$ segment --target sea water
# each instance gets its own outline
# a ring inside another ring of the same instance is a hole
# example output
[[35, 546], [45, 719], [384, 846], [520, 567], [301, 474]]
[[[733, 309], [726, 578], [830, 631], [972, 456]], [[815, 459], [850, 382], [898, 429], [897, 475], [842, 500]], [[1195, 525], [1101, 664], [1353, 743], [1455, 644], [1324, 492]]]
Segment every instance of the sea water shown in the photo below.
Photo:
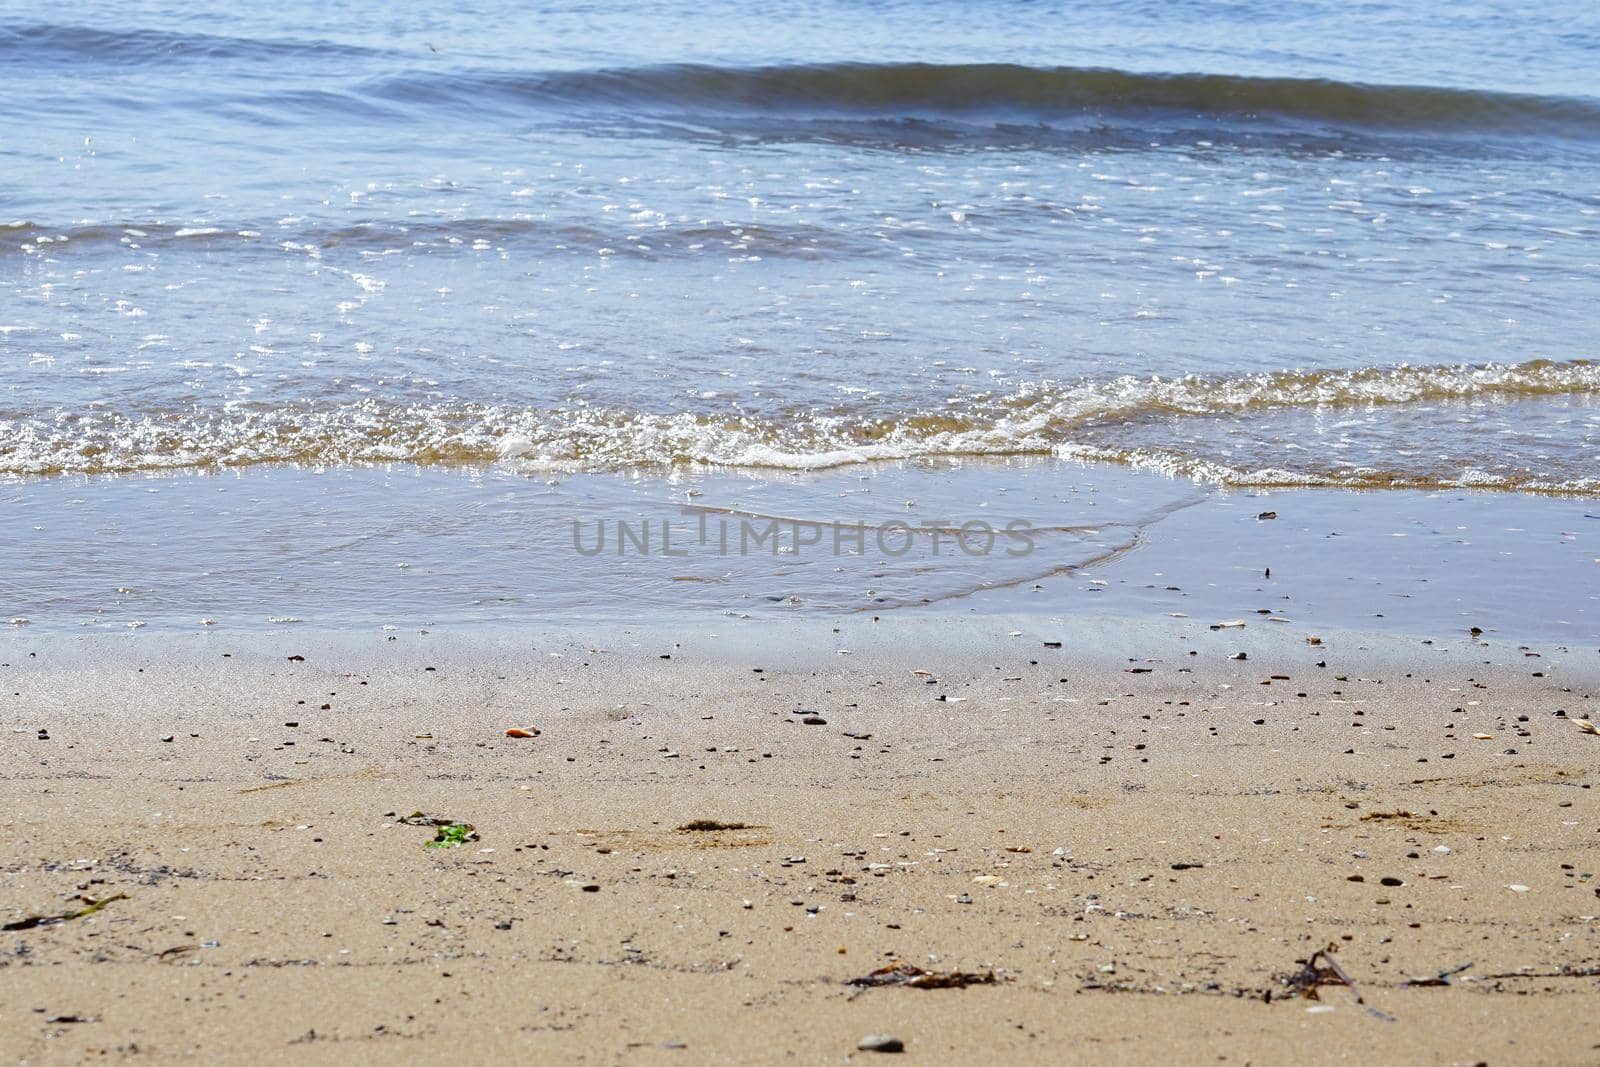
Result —
[[[1308, 539], [1340, 525], [1373, 541], [1363, 556], [1325, 555], [1321, 580], [1355, 582], [1427, 568], [1462, 585], [1415, 625], [1521, 604], [1523, 625], [1570, 615], [1587, 638], [1599, 580], [1600, 8], [1572, 3], [712, 3], [462, 3], [435, 10], [374, 4], [0, 3], [0, 539], [0, 616], [51, 628], [550, 619], [568, 613], [904, 610], [1010, 589], [1033, 610], [1094, 610], [1084, 568], [1140, 567], [1174, 515], [1209, 516], [1182, 553], [1213, 575], [1246, 534], [1222, 521], [1295, 501]], [[679, 520], [684, 507], [822, 523], [1032, 523], [1048, 531], [1030, 558], [944, 553], [612, 558], [573, 552], [573, 524]], [[1492, 548], [1470, 565], [1449, 553], [1450, 535]], [[1473, 578], [1497, 559], [1500, 593]], [[1441, 542], [1398, 544], [1420, 524]]]

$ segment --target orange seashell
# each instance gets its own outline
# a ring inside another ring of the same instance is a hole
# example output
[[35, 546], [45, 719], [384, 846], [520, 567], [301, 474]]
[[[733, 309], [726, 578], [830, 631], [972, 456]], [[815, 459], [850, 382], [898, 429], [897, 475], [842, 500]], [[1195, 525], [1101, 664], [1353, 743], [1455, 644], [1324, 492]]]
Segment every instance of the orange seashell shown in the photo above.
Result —
[[512, 728], [505, 731], [505, 736], [512, 738], [530, 738], [537, 737], [540, 732], [538, 728], [525, 729], [519, 728]]

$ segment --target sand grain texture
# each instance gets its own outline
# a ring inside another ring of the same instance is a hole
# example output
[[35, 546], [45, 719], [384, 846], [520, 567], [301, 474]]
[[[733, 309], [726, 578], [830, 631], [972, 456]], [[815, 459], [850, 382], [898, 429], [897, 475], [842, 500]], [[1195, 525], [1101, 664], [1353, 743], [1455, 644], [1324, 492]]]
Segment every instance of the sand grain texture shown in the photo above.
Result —
[[[926, 660], [895, 639], [849, 657], [776, 660], [745, 648], [715, 658], [681, 647], [665, 662], [655, 646], [464, 657], [416, 648], [374, 656], [308, 646], [300, 663], [274, 651], [60, 662], [8, 648], [1, 781], [0, 923], [69, 912], [122, 893], [89, 916], [0, 934], [0, 1046], [13, 1061], [377, 1062], [552, 1057], [594, 1063], [837, 1062], [887, 1056], [856, 1048], [865, 1035], [893, 1035], [917, 1061], [1586, 1063], [1598, 1058], [1600, 812], [1592, 787], [1600, 744], [1571, 725], [1593, 707], [1588, 669], [1551, 657], [1532, 671], [1449, 660], [1409, 679], [1332, 646], [1232, 662], [1213, 635], [1168, 643], [1137, 664], [1048, 652], [1032, 636]], [[997, 983], [950, 989], [855, 988], [848, 982], [895, 961], [933, 971], [994, 972]], [[1306, 960], [1328, 946], [1357, 989], [1324, 983], [1311, 1000], [1294, 983]], [[479, 838], [456, 848], [426, 848], [436, 829], [400, 821], [415, 811], [472, 824]], [[507, 739], [506, 727], [538, 725], [539, 738]], [[742, 827], [680, 830], [700, 819]]]

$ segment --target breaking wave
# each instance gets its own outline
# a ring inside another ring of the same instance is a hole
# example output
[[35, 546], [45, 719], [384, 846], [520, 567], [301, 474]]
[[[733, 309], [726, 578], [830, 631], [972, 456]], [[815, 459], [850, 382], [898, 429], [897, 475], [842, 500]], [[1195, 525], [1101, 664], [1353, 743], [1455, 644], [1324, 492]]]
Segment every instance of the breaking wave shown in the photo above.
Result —
[[574, 406], [535, 409], [476, 403], [410, 404], [370, 401], [343, 406], [229, 407], [141, 412], [0, 412], [0, 473], [15, 475], [110, 474], [152, 470], [281, 464], [340, 465], [397, 462], [450, 467], [502, 465], [529, 471], [578, 472], [701, 465], [798, 470], [930, 457], [1037, 455], [1123, 463], [1202, 481], [1242, 485], [1338, 485], [1367, 488], [1448, 486], [1584, 493], [1600, 490], [1586, 462], [1565, 470], [1479, 469], [1474, 455], [1440, 453], [1427, 466], [1395, 470], [1332, 463], [1303, 452], [1271, 453], [1272, 461], [1244, 467], [1188, 448], [1119, 441], [1118, 432], [1174, 419], [1279, 410], [1312, 411], [1470, 401], [1500, 402], [1600, 394], [1600, 362], [1544, 360], [1518, 364], [1372, 368], [1350, 371], [1291, 371], [1247, 376], [1159, 378], [1122, 377], [1065, 384], [1038, 382], [1003, 394], [954, 396], [922, 409], [886, 416], [871, 409], [794, 410], [775, 415], [643, 411]]

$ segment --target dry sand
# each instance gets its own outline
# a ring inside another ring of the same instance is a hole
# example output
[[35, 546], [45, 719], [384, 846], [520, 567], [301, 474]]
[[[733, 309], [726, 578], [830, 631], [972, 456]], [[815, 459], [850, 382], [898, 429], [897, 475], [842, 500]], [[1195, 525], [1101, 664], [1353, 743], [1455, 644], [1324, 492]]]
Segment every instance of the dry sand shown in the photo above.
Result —
[[[1600, 743], [1573, 723], [1595, 712], [1596, 650], [1325, 635], [1323, 644], [1192, 624], [1043, 628], [1000, 621], [871, 623], [707, 635], [707, 627], [558, 636], [182, 639], [142, 634], [119, 644], [17, 635], [0, 648], [1, 923], [64, 915], [104, 902], [92, 915], [0, 933], [0, 1047], [9, 1061], [56, 1064], [87, 1059], [334, 1062], [555, 1058], [593, 1063], [895, 1062], [856, 1044], [869, 1033], [899, 1038], [906, 1062], [1593, 1063], [1600, 1061], [1600, 809], [1593, 786]], [[849, 982], [893, 962], [996, 979], [962, 988], [854, 987]], [[436, 830], [399, 821], [416, 811], [472, 823], [477, 837], [458, 848], [425, 848]], [[1306, 963], [1327, 947], [1354, 987], [1303, 982]], [[746, 824], [741, 829], [678, 830], [694, 819]], [[507, 727], [539, 727], [534, 739], [507, 739]]]

